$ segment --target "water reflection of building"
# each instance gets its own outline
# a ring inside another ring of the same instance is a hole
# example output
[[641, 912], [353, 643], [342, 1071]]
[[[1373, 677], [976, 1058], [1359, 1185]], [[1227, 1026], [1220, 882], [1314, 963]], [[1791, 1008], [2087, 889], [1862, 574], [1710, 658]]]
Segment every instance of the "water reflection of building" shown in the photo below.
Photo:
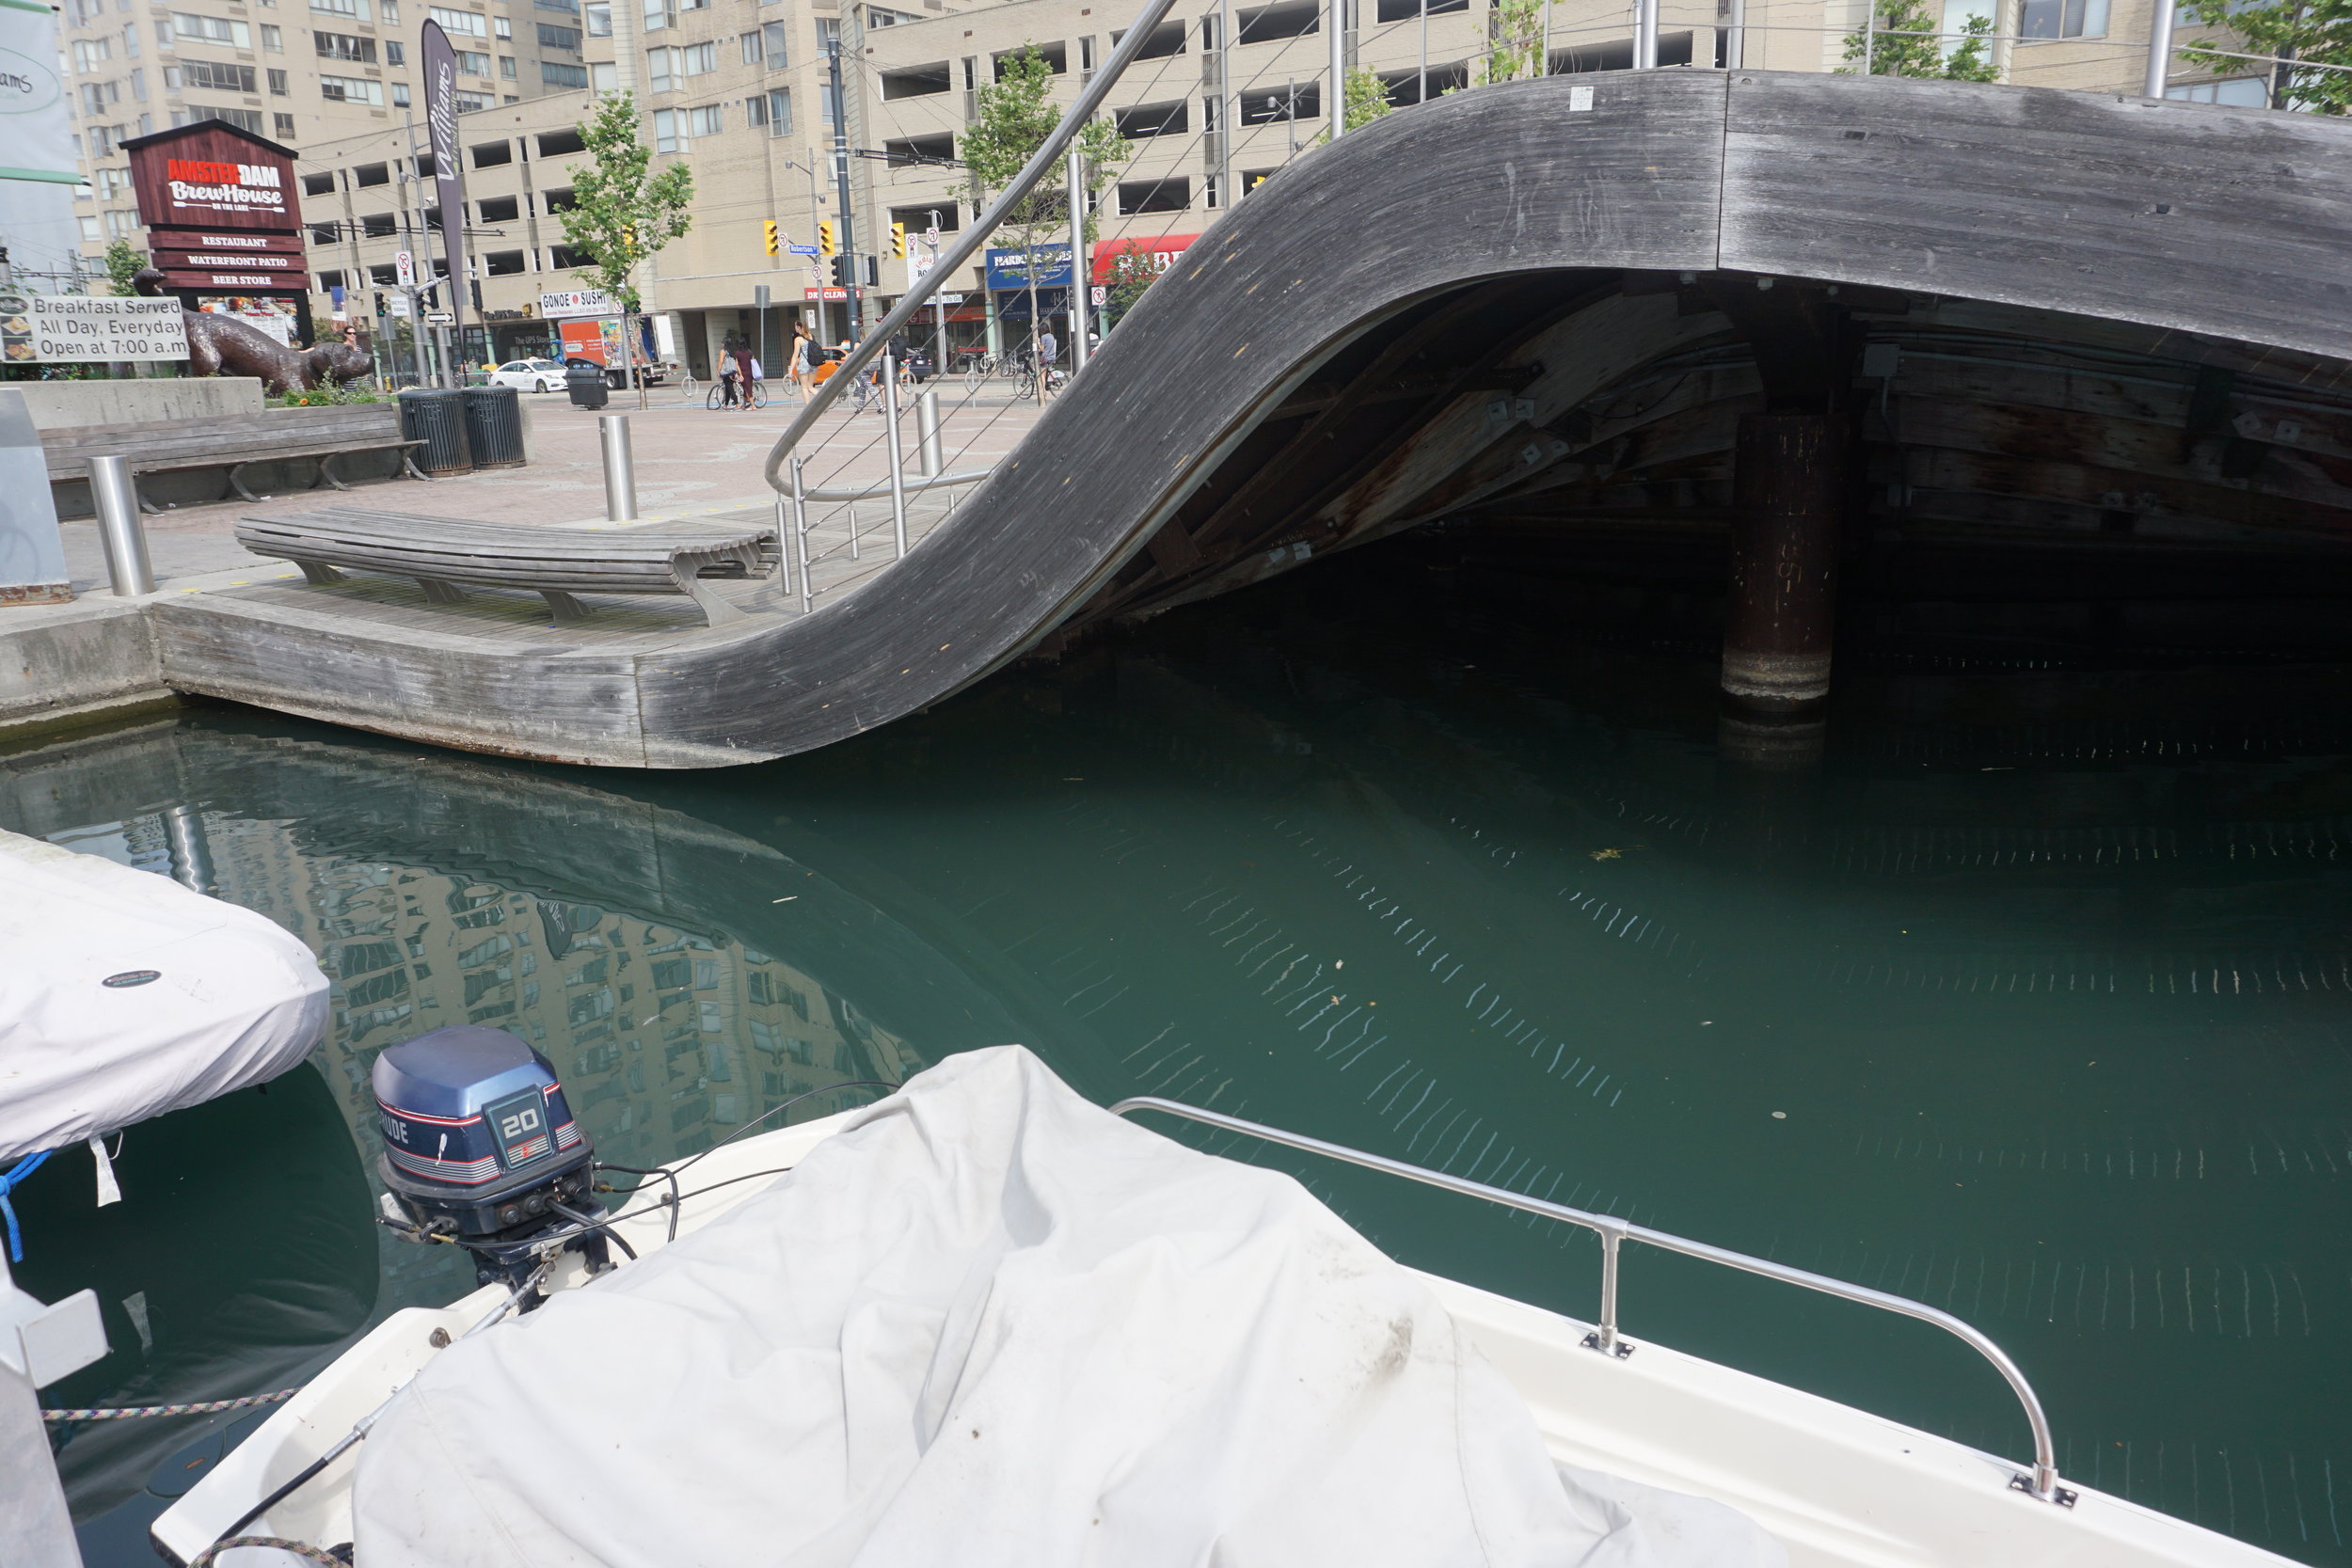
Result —
[[714, 931], [695, 931], [631, 912], [508, 890], [441, 871], [306, 850], [281, 821], [185, 812], [151, 814], [56, 836], [64, 842], [191, 881], [272, 919], [310, 945], [332, 981], [332, 1025], [316, 1056], [364, 1149], [373, 1150], [374, 1114], [368, 1073], [381, 1049], [445, 1024], [472, 1023], [510, 1030], [549, 1056], [600, 1153], [621, 1164], [650, 1164], [695, 1151], [799, 1095], [852, 1080], [899, 1081], [923, 1065], [907, 1044], [793, 963]]

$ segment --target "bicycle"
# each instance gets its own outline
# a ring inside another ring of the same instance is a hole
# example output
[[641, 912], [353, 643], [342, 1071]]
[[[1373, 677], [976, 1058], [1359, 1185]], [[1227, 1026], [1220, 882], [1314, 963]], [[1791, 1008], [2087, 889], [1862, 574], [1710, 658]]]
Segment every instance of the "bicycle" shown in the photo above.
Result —
[[747, 392], [739, 393], [733, 401], [727, 397], [727, 385], [723, 380], [711, 386], [707, 393], [705, 404], [707, 409], [715, 411], [726, 407], [764, 408], [769, 403], [765, 380], [752, 382]]

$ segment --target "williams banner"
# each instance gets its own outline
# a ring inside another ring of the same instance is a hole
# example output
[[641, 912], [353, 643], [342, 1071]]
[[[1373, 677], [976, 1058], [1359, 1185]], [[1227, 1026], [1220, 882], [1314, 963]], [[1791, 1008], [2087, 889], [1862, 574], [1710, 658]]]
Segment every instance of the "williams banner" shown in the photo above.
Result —
[[425, 109], [434, 161], [447, 283], [443, 309], [450, 312], [453, 328], [461, 331], [469, 276], [464, 264], [464, 196], [456, 120], [454, 52], [438, 22], [428, 19], [422, 24], [420, 52], [424, 79]]

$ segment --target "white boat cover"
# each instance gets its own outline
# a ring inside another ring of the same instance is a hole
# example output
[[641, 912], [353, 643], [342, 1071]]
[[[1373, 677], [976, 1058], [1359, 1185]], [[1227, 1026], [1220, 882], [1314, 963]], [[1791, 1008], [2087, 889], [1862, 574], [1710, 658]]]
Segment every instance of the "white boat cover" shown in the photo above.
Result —
[[327, 1017], [327, 979], [304, 943], [262, 915], [185, 889], [169, 879], [0, 831], [0, 1162], [80, 1142], [275, 1077], [301, 1062], [323, 1036]]
[[740, 1564], [1137, 1568], [1364, 1568], [1375, 1564], [1744, 1568], [1786, 1562], [1780, 1544], [1721, 1505], [1552, 1465], [1525, 1406], [1427, 1291], [1287, 1177], [1197, 1153], [1087, 1103], [1020, 1047], [954, 1055], [817, 1148], [796, 1169], [720, 1219], [640, 1261], [438, 1355], [379, 1420], [362, 1449], [354, 1494], [357, 1560], [370, 1568], [738, 1568]]

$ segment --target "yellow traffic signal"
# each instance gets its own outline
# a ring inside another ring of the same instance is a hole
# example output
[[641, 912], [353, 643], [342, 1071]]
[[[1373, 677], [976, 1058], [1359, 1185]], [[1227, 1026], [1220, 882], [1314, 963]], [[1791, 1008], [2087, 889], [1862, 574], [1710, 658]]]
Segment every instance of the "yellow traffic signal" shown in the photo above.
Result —
[[829, 219], [818, 224], [818, 249], [821, 256], [830, 257], [838, 254], [838, 243], [835, 224]]
[[763, 225], [765, 252], [769, 257], [779, 256], [781, 250], [778, 222], [774, 220], [766, 220]]
[[894, 222], [891, 226], [891, 254], [894, 259], [904, 260], [908, 254], [906, 227], [903, 223]]

